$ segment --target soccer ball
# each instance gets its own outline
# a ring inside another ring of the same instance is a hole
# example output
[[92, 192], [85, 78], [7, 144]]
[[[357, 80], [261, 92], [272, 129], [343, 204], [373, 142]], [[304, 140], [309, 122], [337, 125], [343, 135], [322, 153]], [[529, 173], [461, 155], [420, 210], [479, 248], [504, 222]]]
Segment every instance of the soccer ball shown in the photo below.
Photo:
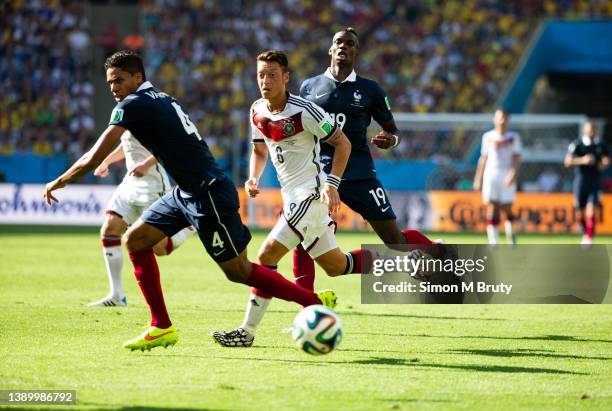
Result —
[[343, 333], [342, 328], [342, 323], [338, 315], [331, 309], [323, 305], [312, 305], [303, 309], [294, 319], [292, 337], [297, 347], [309, 354], [314, 355], [321, 355], [330, 353], [341, 341]]

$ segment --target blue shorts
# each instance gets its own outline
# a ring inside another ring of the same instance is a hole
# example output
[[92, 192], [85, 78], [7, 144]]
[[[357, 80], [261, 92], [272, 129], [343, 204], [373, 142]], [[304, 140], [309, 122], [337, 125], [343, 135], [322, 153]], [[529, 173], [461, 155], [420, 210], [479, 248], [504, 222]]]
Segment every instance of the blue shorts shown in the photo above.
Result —
[[599, 196], [600, 198], [600, 191], [599, 180], [595, 181], [582, 179], [574, 180], [574, 207], [579, 208], [585, 208], [587, 204], [600, 205]]
[[601, 204], [599, 198], [599, 187], [586, 187], [574, 191], [574, 207], [579, 208], [585, 208], [587, 204], [592, 204], [597, 206]]
[[341, 201], [354, 211], [359, 214], [367, 221], [379, 221], [384, 220], [397, 219], [389, 200], [388, 196], [379, 180], [374, 177], [369, 179], [342, 181], [339, 187], [339, 193]]
[[151, 225], [165, 233], [169, 237], [187, 226], [192, 225], [198, 234], [209, 255], [218, 263], [224, 262], [238, 256], [246, 247], [251, 239], [251, 235], [247, 227], [242, 223], [239, 213], [239, 203], [237, 191], [232, 181], [227, 178], [216, 182], [205, 192], [193, 197], [188, 197], [176, 187], [153, 204], [142, 214], [141, 219], [146, 223]]

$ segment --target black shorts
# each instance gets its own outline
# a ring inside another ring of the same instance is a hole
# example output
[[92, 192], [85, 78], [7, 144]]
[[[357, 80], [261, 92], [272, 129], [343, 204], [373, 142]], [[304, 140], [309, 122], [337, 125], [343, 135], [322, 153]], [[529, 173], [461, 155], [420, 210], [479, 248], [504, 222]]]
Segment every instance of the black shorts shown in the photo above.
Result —
[[227, 178], [216, 182], [205, 192], [194, 197], [188, 197], [176, 187], [153, 204], [142, 214], [141, 218], [144, 222], [153, 226], [165, 233], [169, 237], [185, 227], [192, 225], [198, 234], [209, 255], [218, 263], [227, 261], [239, 255], [246, 247], [251, 239], [251, 235], [247, 227], [242, 223], [239, 213], [239, 203], [237, 191], [232, 181]]
[[599, 181], [595, 182], [587, 182], [583, 180], [579, 180], [574, 182], [574, 194], [575, 200], [574, 204], [575, 208], [580, 209], [585, 208], [587, 204], [591, 203], [595, 205], [600, 205], [600, 188]]
[[391, 206], [388, 196], [379, 180], [375, 178], [368, 179], [342, 181], [339, 187], [339, 193], [341, 201], [354, 211], [362, 216], [365, 220], [372, 221], [379, 221], [383, 220], [396, 219], [396, 216]]

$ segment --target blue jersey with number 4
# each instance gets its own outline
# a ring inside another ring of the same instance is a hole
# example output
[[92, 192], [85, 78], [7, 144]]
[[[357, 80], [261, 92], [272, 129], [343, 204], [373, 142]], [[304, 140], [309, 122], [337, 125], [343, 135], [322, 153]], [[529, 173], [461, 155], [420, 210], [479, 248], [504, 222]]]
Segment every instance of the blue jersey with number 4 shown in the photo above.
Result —
[[[303, 82], [300, 89], [300, 96], [315, 103], [329, 113], [351, 142], [352, 150], [343, 178], [347, 180], [369, 179], [375, 176], [375, 170], [367, 139], [367, 130], [373, 118], [379, 124], [393, 119], [388, 100], [382, 89], [375, 81], [358, 76], [353, 71], [344, 82], [336, 82], [328, 72], [308, 79]], [[330, 173], [334, 147], [328, 144], [321, 144], [321, 159], [326, 173]]]
[[139, 142], [156, 157], [183, 192], [193, 195], [206, 191], [211, 183], [225, 177], [205, 142], [199, 134], [195, 126], [190, 120], [188, 114], [174, 98], [153, 88], [152, 84], [147, 81], [141, 85], [136, 92], [128, 96], [116, 106], [112, 113], [109, 124], [120, 126], [130, 131]]

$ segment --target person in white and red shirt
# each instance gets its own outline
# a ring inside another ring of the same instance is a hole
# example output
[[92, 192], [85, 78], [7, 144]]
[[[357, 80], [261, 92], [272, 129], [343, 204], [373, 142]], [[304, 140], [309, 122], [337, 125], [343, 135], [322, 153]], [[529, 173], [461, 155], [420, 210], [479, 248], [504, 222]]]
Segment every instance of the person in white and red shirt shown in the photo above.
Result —
[[498, 226], [501, 212], [505, 213], [506, 219], [504, 227], [508, 243], [513, 245], [517, 243], [513, 228], [514, 215], [512, 211], [512, 206], [516, 193], [517, 179], [520, 166], [521, 146], [519, 133], [507, 130], [510, 116], [506, 110], [500, 108], [496, 110], [493, 119], [494, 129], [486, 132], [482, 137], [481, 154], [477, 167], [474, 180], [474, 190], [482, 191], [483, 201], [486, 205], [487, 227], [487, 234], [489, 243], [495, 246], [498, 242]]

